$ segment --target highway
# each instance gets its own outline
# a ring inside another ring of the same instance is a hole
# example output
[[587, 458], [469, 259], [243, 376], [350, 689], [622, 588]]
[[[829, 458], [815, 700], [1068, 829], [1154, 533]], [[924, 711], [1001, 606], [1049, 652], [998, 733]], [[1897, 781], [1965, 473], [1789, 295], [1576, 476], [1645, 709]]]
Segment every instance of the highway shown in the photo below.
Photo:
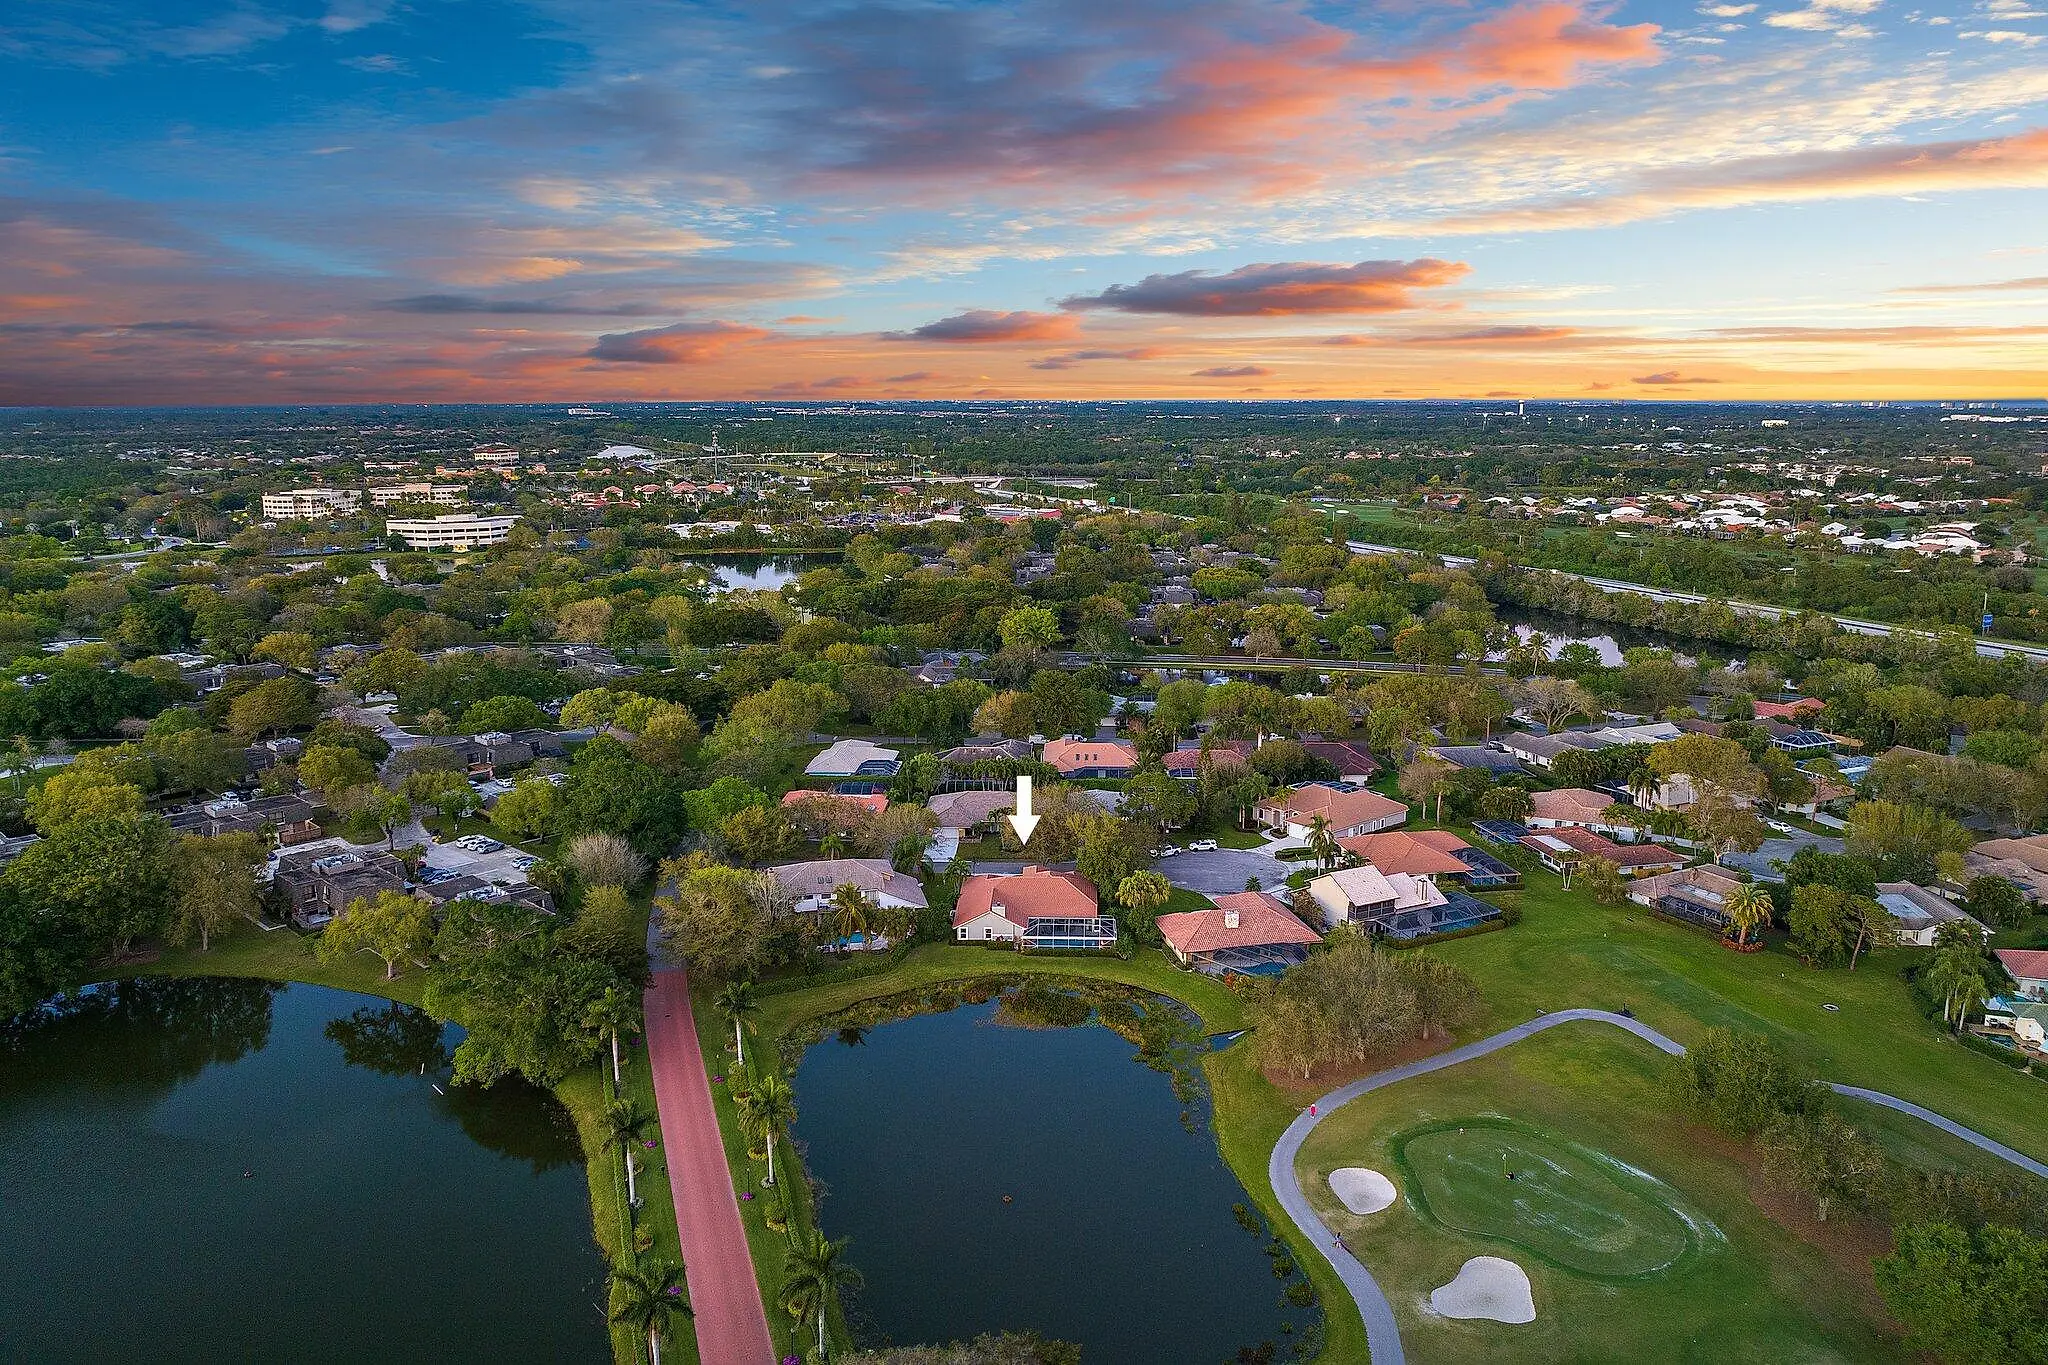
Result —
[[[1697, 593], [1660, 588], [1557, 570], [1540, 570], [1588, 583], [1608, 593], [1632, 593], [1660, 602], [1719, 603], [1737, 612], [1776, 620], [1799, 614], [1795, 609], [1714, 597]], [[1978, 655], [1996, 658], [2015, 656], [2048, 663], [2048, 647], [1984, 639], [1976, 641]], [[1836, 615], [1829, 617], [1844, 630], [1854, 633], [1888, 637], [1896, 631], [1893, 626], [1863, 619]], [[1346, 541], [1346, 547], [1358, 554], [1417, 554], [1426, 552], [1359, 541]], [[1470, 568], [1478, 562], [1471, 556], [1443, 554], [1432, 556], [1449, 568]]]

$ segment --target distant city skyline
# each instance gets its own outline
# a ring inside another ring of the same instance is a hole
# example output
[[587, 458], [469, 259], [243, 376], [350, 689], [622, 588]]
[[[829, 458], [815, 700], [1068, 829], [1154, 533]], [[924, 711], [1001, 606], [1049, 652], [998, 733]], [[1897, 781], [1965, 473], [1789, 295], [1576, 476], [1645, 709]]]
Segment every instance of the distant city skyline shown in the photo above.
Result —
[[1210, 0], [572, 5], [555, 0], [39, 0], [0, 17], [0, 404], [563, 401], [880, 398], [1538, 398], [1849, 399], [2041, 396], [2048, 384], [2048, 7], [2040, 0], [1759, 0], [1755, 3]]

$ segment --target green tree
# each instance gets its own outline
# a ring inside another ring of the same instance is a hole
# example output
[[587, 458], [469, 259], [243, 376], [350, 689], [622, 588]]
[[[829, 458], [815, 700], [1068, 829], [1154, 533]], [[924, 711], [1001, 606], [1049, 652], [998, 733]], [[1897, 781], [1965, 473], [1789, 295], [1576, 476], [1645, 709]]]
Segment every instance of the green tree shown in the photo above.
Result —
[[1328, 818], [1320, 813], [1311, 816], [1307, 845], [1320, 870], [1327, 870], [1334, 865], [1341, 850], [1333, 834]]
[[853, 883], [843, 883], [835, 888], [829, 903], [834, 931], [842, 944], [850, 945], [850, 941], [857, 936], [865, 937], [868, 932], [873, 905], [865, 891]]
[[376, 767], [355, 748], [318, 744], [308, 746], [300, 756], [298, 766], [300, 781], [330, 805], [342, 791], [374, 782], [377, 776]]
[[474, 734], [546, 728], [550, 717], [532, 700], [522, 696], [496, 696], [475, 703], [462, 712], [462, 727], [466, 733]]
[[779, 1073], [767, 1072], [754, 1079], [749, 1088], [748, 1097], [741, 1107], [742, 1118], [752, 1133], [762, 1138], [766, 1146], [768, 1170], [764, 1183], [772, 1187], [775, 1183], [775, 1140], [795, 1122], [797, 1115], [793, 1090]]
[[1952, 939], [1939, 947], [1927, 970], [1927, 984], [1930, 990], [1943, 1001], [1943, 1020], [1959, 1032], [1969, 1015], [1988, 998], [1992, 989], [1981, 942], [1976, 940], [1976, 930], [1965, 927], [1964, 937]]
[[1590, 857], [1581, 864], [1580, 874], [1582, 887], [1600, 904], [1612, 906], [1623, 904], [1627, 898], [1627, 886], [1616, 864], [1606, 858]]
[[367, 952], [384, 962], [386, 980], [396, 979], [400, 961], [423, 962], [433, 938], [432, 908], [427, 901], [401, 891], [382, 891], [373, 899], [359, 897], [349, 902], [345, 910], [330, 921], [317, 944], [316, 953], [323, 961], [338, 962], [357, 952]]
[[1441, 824], [1443, 800], [1450, 790], [1457, 769], [1445, 760], [1425, 754], [1408, 763], [1400, 772], [1398, 786], [1403, 795], [1426, 810], [1433, 799], [1436, 804], [1436, 822]]
[[2014, 1365], [2018, 1362], [2048, 1360], [2048, 1242], [2008, 1226], [1993, 1224], [1972, 1232], [1949, 1221], [1909, 1224], [1896, 1230], [1893, 1253], [1873, 1265], [1877, 1287], [1891, 1313], [1908, 1328], [1908, 1344], [1954, 1365]]
[[783, 1267], [785, 1291], [794, 1305], [800, 1306], [806, 1316], [815, 1315], [817, 1330], [817, 1357], [822, 1362], [826, 1353], [825, 1330], [829, 1306], [843, 1290], [861, 1285], [864, 1281], [859, 1271], [845, 1261], [846, 1240], [832, 1241], [814, 1228], [799, 1235], [787, 1250]]
[[42, 787], [27, 798], [25, 811], [36, 830], [47, 838], [69, 824], [103, 817], [140, 815], [144, 798], [140, 789], [105, 769], [80, 761], [51, 774]]
[[2024, 896], [2011, 882], [1994, 874], [1983, 874], [1972, 879], [1968, 884], [1964, 909], [1979, 922], [1993, 929], [2013, 929], [2022, 926], [2031, 914], [2031, 907]]
[[1502, 785], [1491, 788], [1479, 797], [1479, 813], [1487, 819], [1520, 821], [1526, 819], [1533, 812], [1533, 801], [1528, 789], [1515, 785]]
[[1161, 835], [1188, 822], [1197, 812], [1197, 799], [1190, 786], [1170, 776], [1161, 769], [1149, 767], [1135, 774], [1125, 782], [1122, 812], [1126, 818], [1148, 826]]
[[271, 661], [301, 673], [312, 673], [318, 668], [319, 652], [317, 643], [311, 635], [301, 632], [272, 632], [258, 640], [250, 652], [252, 658]]
[[1765, 1035], [1712, 1027], [1674, 1066], [1670, 1082], [1677, 1106], [1689, 1117], [1734, 1136], [1748, 1137], [1761, 1131], [1784, 1115], [1810, 1112], [1826, 1105], [1826, 1090], [1797, 1072], [1780, 1048]]
[[1046, 607], [1025, 606], [1013, 609], [1003, 616], [997, 629], [1004, 648], [1014, 650], [1042, 649], [1051, 647], [1059, 638], [1058, 614]]
[[1746, 883], [1737, 888], [1724, 899], [1723, 908], [1729, 919], [1729, 927], [1735, 931], [1738, 943], [1748, 945], [1752, 932], [1759, 931], [1769, 924], [1774, 914], [1774, 903], [1768, 892], [1759, 884]]
[[716, 827], [720, 841], [729, 855], [747, 866], [754, 867], [773, 862], [788, 855], [797, 843], [796, 831], [779, 809], [765, 806], [746, 806], [736, 811]]
[[1936, 875], [1943, 854], [1966, 852], [1975, 842], [1974, 837], [1952, 819], [1922, 806], [1880, 800], [1859, 802], [1848, 810], [1844, 852], [1872, 863], [1880, 879], [1924, 882]]
[[0, 888], [12, 893], [40, 919], [46, 932], [58, 939], [74, 938], [85, 953], [100, 955], [126, 953], [136, 939], [164, 929], [174, 892], [171, 857], [172, 836], [166, 823], [156, 816], [110, 809], [72, 816], [46, 832], [0, 872]]
[[1806, 1192], [1814, 1201], [1816, 1214], [1823, 1223], [1837, 1204], [1857, 1206], [1869, 1200], [1885, 1170], [1883, 1156], [1869, 1140], [1830, 1109], [1819, 1109], [1810, 1112], [1788, 1115], [1771, 1124], [1759, 1138], [1766, 1177]]
[[554, 784], [537, 777], [524, 777], [514, 783], [511, 790], [500, 795], [490, 812], [492, 822], [513, 837], [520, 839], [543, 839], [550, 833], [561, 808], [560, 791]]
[[312, 684], [304, 678], [286, 676], [259, 683], [234, 697], [227, 709], [227, 729], [246, 742], [260, 739], [265, 736], [311, 727], [318, 717], [316, 693]]
[[715, 997], [714, 1005], [734, 1030], [736, 1064], [744, 1069], [744, 1030], [746, 1021], [758, 1013], [760, 1006], [752, 984], [742, 979], [728, 982]]
[[607, 987], [585, 1006], [584, 1026], [604, 1038], [609, 1043], [615, 1090], [621, 1081], [620, 1040], [622, 1034], [640, 1026], [644, 1020], [641, 997], [621, 984]]
[[631, 1099], [615, 1099], [605, 1106], [602, 1115], [605, 1150], [619, 1150], [625, 1169], [629, 1207], [637, 1207], [636, 1165], [632, 1149], [650, 1122], [648, 1117]]
[[686, 960], [693, 975], [704, 981], [721, 982], [754, 975], [762, 964], [772, 923], [771, 898], [760, 874], [686, 858], [664, 864], [659, 879], [672, 889], [655, 900], [665, 940]]
[[255, 835], [239, 833], [214, 836], [182, 836], [171, 850], [172, 880], [177, 889], [172, 905], [168, 935], [172, 943], [182, 945], [198, 937], [202, 953], [210, 949], [210, 938], [243, 917], [254, 921], [258, 908], [253, 872], [265, 856]]
[[610, 1277], [612, 1303], [610, 1321], [632, 1325], [647, 1339], [652, 1365], [660, 1365], [662, 1340], [671, 1333], [678, 1317], [685, 1319], [695, 1316], [683, 1293], [684, 1267], [672, 1261], [654, 1258], [636, 1266], [614, 1265]]

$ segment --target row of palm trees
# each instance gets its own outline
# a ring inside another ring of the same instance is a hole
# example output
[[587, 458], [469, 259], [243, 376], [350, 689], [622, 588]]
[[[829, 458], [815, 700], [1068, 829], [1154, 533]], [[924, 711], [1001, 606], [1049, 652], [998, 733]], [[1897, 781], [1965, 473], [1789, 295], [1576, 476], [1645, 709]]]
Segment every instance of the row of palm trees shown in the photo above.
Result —
[[[713, 1003], [733, 1029], [736, 1066], [748, 1077], [737, 1106], [743, 1132], [764, 1145], [768, 1168], [764, 1185], [776, 1186], [775, 1159], [777, 1139], [785, 1136], [797, 1117], [793, 1088], [780, 1073], [770, 1070], [746, 1071], [745, 1058], [746, 1023], [759, 1013], [760, 1001], [751, 983], [737, 979], [721, 989]], [[784, 1306], [794, 1319], [815, 1319], [818, 1359], [825, 1358], [827, 1313], [841, 1291], [862, 1284], [860, 1272], [845, 1260], [847, 1241], [828, 1239], [819, 1228], [791, 1229], [783, 1264]], [[864, 918], [849, 926], [848, 919], [871, 907], [857, 887], [841, 886], [833, 900], [842, 915], [838, 925], [844, 938], [866, 930]], [[840, 892], [853, 892], [842, 906]]]

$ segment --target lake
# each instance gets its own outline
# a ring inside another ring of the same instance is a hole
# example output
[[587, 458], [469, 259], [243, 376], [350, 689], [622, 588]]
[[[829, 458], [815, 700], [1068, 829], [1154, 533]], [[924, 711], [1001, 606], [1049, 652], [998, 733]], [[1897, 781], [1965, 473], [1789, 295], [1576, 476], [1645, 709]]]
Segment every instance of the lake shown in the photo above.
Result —
[[1135, 1045], [1103, 1026], [1016, 1028], [998, 1022], [999, 1002], [989, 1000], [826, 1037], [806, 1051], [794, 1079], [800, 1117], [794, 1131], [824, 1192], [819, 1219], [828, 1236], [851, 1238], [848, 1259], [865, 1274], [865, 1288], [846, 1297], [850, 1323], [863, 1345], [945, 1342], [987, 1331], [1030, 1330], [1083, 1345], [1084, 1360], [1129, 1365], [1222, 1365], [1244, 1347], [1271, 1341], [1286, 1360], [1292, 1343], [1319, 1329], [1319, 1310], [1287, 1308], [1261, 1236], [1239, 1225], [1231, 1206], [1250, 1201], [1218, 1152], [1203, 1098], [1177, 1099], [1171, 1077], [1137, 1062]]
[[593, 1241], [581, 1151], [567, 1112], [548, 1093], [523, 1086], [449, 1090], [447, 1060], [461, 1033], [405, 1006], [326, 988], [236, 979], [145, 979], [88, 989], [0, 1027], [0, 1255], [10, 1284], [0, 1299], [0, 1360], [609, 1361], [602, 1310], [604, 1265]]
[[712, 571], [711, 592], [726, 593], [741, 590], [773, 592], [794, 581], [803, 573], [825, 561], [818, 557], [763, 555], [734, 555], [687, 559], [683, 562], [700, 564]]
[[1495, 618], [1512, 629], [1518, 639], [1526, 643], [1534, 632], [1541, 632], [1548, 643], [1548, 652], [1553, 659], [1564, 646], [1583, 642], [1595, 650], [1604, 666], [1615, 667], [1622, 663], [1625, 650], [1641, 647], [1670, 650], [1682, 657], [1711, 664], [1725, 663], [1739, 656], [1739, 651], [1708, 641], [1698, 640], [1618, 623], [1597, 622], [1540, 609], [1495, 602]]

